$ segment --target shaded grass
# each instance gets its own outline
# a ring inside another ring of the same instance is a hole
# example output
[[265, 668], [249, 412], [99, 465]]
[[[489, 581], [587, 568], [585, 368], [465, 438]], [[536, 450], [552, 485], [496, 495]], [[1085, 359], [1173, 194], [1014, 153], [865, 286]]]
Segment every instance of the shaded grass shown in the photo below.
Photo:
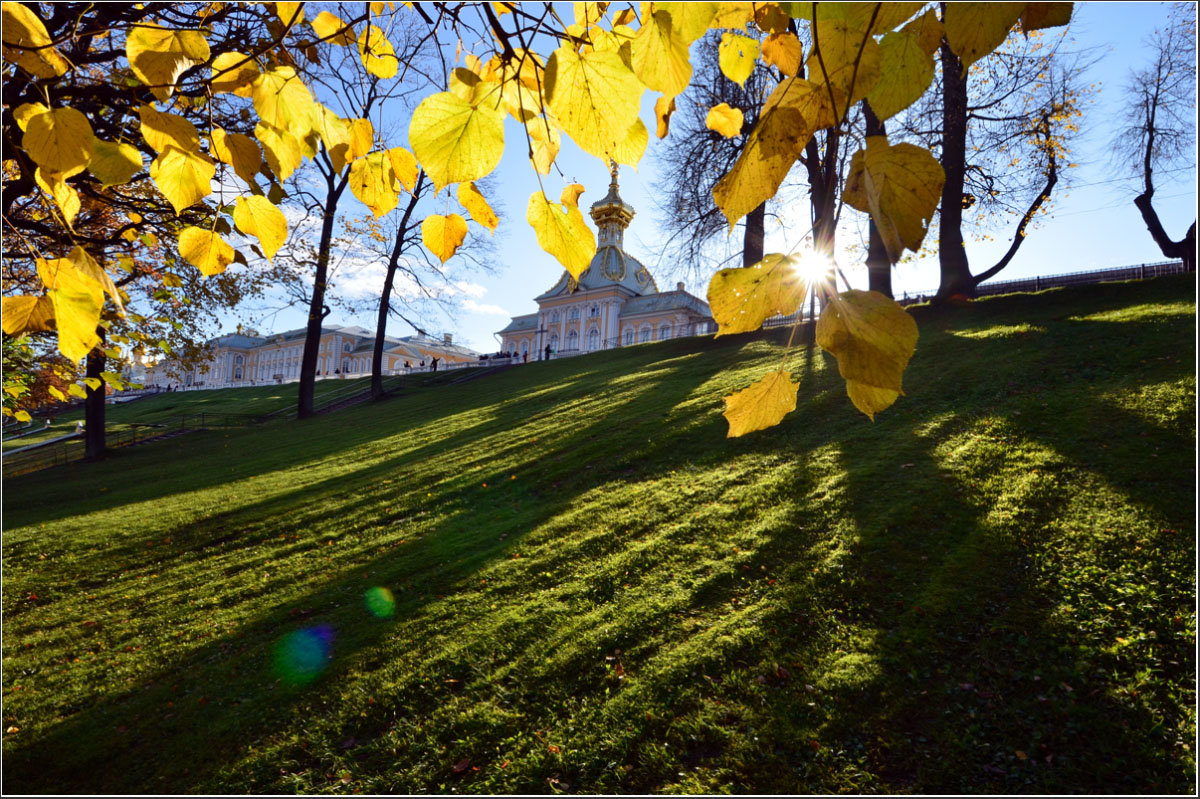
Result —
[[[800, 382], [800, 409], [775, 430], [727, 441], [720, 397], [779, 365], [779, 346], [756, 336], [676, 341], [521, 367], [476, 382], [413, 391], [394, 400], [296, 424], [192, 436], [121, 453], [106, 465], [76, 465], [5, 482], [4, 723], [6, 788], [17, 791], [146, 792], [1001, 792], [1192, 792], [1194, 767], [1194, 282], [1171, 278], [989, 299], [963, 310], [916, 309], [922, 337], [906, 378], [909, 394], [870, 424], [851, 408], [831, 358], [805, 349], [788, 363]], [[332, 659], [313, 683], [299, 686], [277, 667], [289, 633], [320, 627], [332, 632]], [[396, 600], [391, 617], [372, 617], [362, 599], [371, 586], [388, 586]]]

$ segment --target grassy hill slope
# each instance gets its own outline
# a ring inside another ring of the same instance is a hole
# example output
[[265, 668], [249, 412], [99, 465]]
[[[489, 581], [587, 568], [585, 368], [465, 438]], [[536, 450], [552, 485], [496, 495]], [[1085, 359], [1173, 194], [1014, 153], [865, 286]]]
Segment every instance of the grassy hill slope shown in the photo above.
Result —
[[780, 364], [780, 348], [755, 336], [681, 340], [526, 366], [461, 385], [415, 388], [399, 398], [295, 424], [193, 435], [121, 452], [105, 465], [74, 465], [4, 482], [4, 789], [14, 792], [989, 792], [1192, 792], [1194, 788], [1195, 277], [988, 299], [964, 310], [917, 311], [922, 336], [904, 382], [909, 393], [872, 423], [852, 408], [830, 357], [802, 348], [788, 359], [800, 382], [798, 409], [779, 428], [728, 441], [720, 398]]

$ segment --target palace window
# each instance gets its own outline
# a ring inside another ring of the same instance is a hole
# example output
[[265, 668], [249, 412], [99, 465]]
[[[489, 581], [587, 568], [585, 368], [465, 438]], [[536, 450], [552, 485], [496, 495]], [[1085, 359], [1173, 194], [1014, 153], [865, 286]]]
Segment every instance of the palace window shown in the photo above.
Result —
[[573, 330], [569, 332], [567, 339], [567, 351], [577, 351], [579, 347], [579, 337], [577, 331]]
[[557, 351], [559, 344], [559, 339], [557, 333], [551, 335], [549, 342], [552, 351]]
[[634, 330], [631, 328], [626, 328], [624, 332], [624, 345], [628, 346], [634, 344]]
[[659, 329], [659, 340], [666, 340], [670, 338], [671, 332], [671, 326], [668, 324], [663, 324]]
[[579, 319], [580, 313], [578, 308], [572, 308], [569, 312], [568, 317], [569, 321], [576, 321]]
[[346, 352], [350, 352], [352, 349], [352, 345], [350, 342], [346, 342], [343, 346], [343, 351]]
[[590, 307], [589, 316], [592, 317], [598, 317], [600, 314], [599, 308], [596, 304]]
[[588, 351], [597, 351], [600, 347], [599, 336], [599, 332], [596, 328], [592, 328], [588, 334]]
[[651, 340], [652, 328], [648, 325], [644, 325], [639, 332], [639, 343], [646, 343]]
[[550, 316], [550, 320], [551, 324], [556, 324], [560, 322], [560, 314], [558, 310], [554, 310]]

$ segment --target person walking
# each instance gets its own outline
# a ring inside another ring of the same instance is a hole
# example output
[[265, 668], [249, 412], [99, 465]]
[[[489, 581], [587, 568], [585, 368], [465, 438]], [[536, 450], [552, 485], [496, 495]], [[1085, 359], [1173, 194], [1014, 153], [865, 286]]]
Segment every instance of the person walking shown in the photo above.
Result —
[[551, 348], [549, 344], [547, 344], [544, 349], [544, 360], [549, 361], [551, 354]]

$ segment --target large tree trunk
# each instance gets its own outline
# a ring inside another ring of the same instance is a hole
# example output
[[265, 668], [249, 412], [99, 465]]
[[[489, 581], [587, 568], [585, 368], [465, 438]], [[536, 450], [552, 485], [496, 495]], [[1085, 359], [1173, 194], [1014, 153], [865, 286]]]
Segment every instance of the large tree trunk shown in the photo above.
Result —
[[766, 204], [763, 203], [748, 214], [745, 219], [745, 229], [743, 243], [743, 267], [750, 267], [761, 261], [764, 255], [765, 227], [765, 214]]
[[945, 173], [945, 180], [940, 205], [939, 250], [940, 270], [940, 285], [934, 301], [939, 302], [954, 296], [974, 296], [974, 283], [971, 278], [962, 232], [962, 219], [965, 178], [967, 120], [967, 81], [961, 62], [943, 38], [940, 53], [943, 77], [943, 130], [941, 164]]
[[[336, 174], [330, 173], [326, 175], [327, 193], [312, 294], [310, 304], [300, 376], [297, 415], [301, 419], [311, 416], [314, 411], [315, 375], [319, 353], [322, 323], [329, 310], [325, 306], [324, 300], [333, 230], [339, 198], [346, 185], [345, 177], [339, 181]], [[333, 353], [334, 360], [340, 358], [340, 353]]]
[[386, 329], [390, 308], [390, 297], [399, 259], [408, 240], [408, 225], [412, 214], [421, 197], [425, 176], [423, 170], [419, 175], [412, 194], [399, 225], [390, 257], [378, 311], [376, 334], [372, 357], [371, 394], [373, 400], [380, 400], [387, 396], [382, 383], [382, 366]]
[[107, 386], [101, 375], [106, 365], [106, 355], [104, 350], [107, 333], [103, 327], [98, 327], [97, 332], [100, 337], [100, 343], [87, 354], [85, 374], [87, 378], [95, 378], [101, 381], [98, 390], [86, 386], [84, 435], [85, 445], [85, 459], [90, 461], [102, 459], [106, 451], [105, 422], [105, 398]]
[[[892, 284], [892, 265], [878, 228], [873, 218], [869, 218], [869, 239], [866, 265], [868, 270], [869, 290], [879, 292], [889, 297], [893, 297]], [[866, 122], [866, 136], [886, 136], [885, 124], [878, 119], [867, 101], [863, 100], [863, 109]]]

